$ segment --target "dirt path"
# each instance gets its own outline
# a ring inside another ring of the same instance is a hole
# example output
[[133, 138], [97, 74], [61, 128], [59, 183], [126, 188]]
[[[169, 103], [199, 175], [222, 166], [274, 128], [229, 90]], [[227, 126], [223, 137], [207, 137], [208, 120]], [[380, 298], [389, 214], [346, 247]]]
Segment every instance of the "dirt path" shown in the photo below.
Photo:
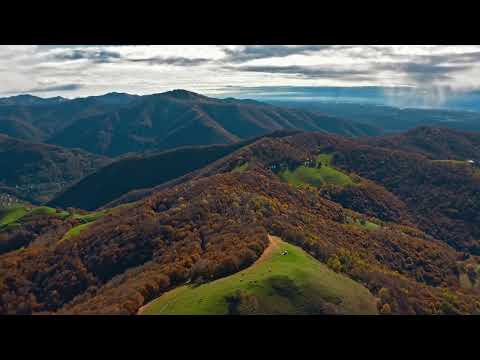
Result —
[[251, 266], [257, 265], [262, 262], [269, 257], [272, 252], [279, 247], [279, 238], [275, 236], [269, 235], [268, 234], [269, 244], [260, 257]]
[[[269, 244], [260, 257], [251, 265], [249, 266], [254, 266], [259, 264], [266, 260], [271, 254], [274, 250], [278, 248], [280, 244], [279, 241], [280, 240], [277, 236], [268, 235], [269, 243]], [[157, 298], [156, 298], [139, 308], [138, 312], [137, 310], [137, 315], [141, 315], [141, 314], [147, 306], [149, 306], [152, 302], [156, 301]]]

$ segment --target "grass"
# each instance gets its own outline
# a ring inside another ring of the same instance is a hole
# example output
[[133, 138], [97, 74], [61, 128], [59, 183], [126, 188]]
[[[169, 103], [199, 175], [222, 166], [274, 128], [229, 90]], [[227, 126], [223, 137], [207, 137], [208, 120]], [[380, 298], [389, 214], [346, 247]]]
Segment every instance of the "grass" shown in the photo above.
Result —
[[7, 225], [15, 222], [24, 216], [28, 213], [28, 209], [26, 207], [22, 206], [14, 206], [16, 207], [6, 208], [1, 210], [0, 213], [0, 226], [5, 226]]
[[97, 220], [120, 209], [129, 207], [134, 205], [136, 203], [128, 203], [124, 204], [118, 206], [114, 208], [93, 212], [86, 214], [73, 214], [74, 218], [82, 222], [82, 224], [76, 226], [70, 229], [58, 242], [58, 245], [64, 241], [68, 240], [77, 236], [84, 230], [91, 225]]
[[136, 203], [129, 203], [127, 204], [123, 204], [114, 208], [93, 212], [86, 214], [72, 214], [67, 211], [57, 209], [45, 206], [40, 206], [30, 209], [24, 206], [17, 206], [9, 208], [0, 209], [0, 231], [11, 230], [16, 229], [21, 227], [22, 218], [28, 215], [41, 215], [54, 216], [64, 220], [70, 216], [79, 220], [82, 224], [75, 226], [65, 233], [58, 243], [59, 243], [77, 236], [85, 229], [100, 218], [122, 208], [133, 206]]
[[357, 220], [356, 223], [359, 226], [367, 230], [375, 230], [381, 227], [381, 226], [375, 223], [371, 222], [367, 220], [365, 221]]
[[53, 215], [57, 216], [57, 210], [53, 208], [45, 206], [40, 206], [32, 209], [29, 213], [29, 214], [36, 215]]
[[368, 220], [358, 219], [354, 219], [350, 217], [347, 217], [347, 224], [356, 226], [362, 228], [366, 230], [371, 230], [369, 231], [376, 230], [382, 227], [381, 226], [381, 225], [375, 223]]
[[104, 216], [107, 215], [108, 211], [109, 210], [101, 210], [103, 211], [98, 211], [86, 214], [74, 214], [74, 218], [79, 220], [84, 223], [89, 223], [95, 221]]
[[67, 211], [59, 211], [53, 208], [45, 206], [34, 207], [32, 210], [24, 206], [16, 206], [14, 207], [0, 210], [0, 231], [6, 230], [10, 230], [21, 227], [22, 219], [29, 215], [40, 215], [55, 216], [64, 219], [70, 215]]
[[464, 164], [465, 162], [466, 161], [456, 160], [431, 160], [434, 162], [441, 163], [445, 163], [460, 164]]
[[466, 160], [433, 160], [431, 161], [439, 163], [443, 163], [458, 164], [456, 165], [460, 164], [465, 165], [463, 164], [468, 164]]
[[247, 170], [248, 168], [248, 162], [247, 162], [243, 164], [235, 167], [232, 171], [234, 173], [238, 172], [241, 173]]
[[[337, 273], [315, 259], [298, 247], [278, 240], [279, 245], [263, 260], [236, 274], [201, 285], [184, 285], [167, 292], [144, 308], [141, 314], [190, 315], [254, 314], [303, 314], [322, 313], [327, 308], [336, 307], [341, 314], [377, 314], [375, 298], [364, 286], [343, 275]], [[281, 255], [284, 250], [288, 251], [288, 255]]]
[[105, 216], [123, 208], [127, 208], [132, 206], [136, 204], [136, 202], [132, 202], [134, 203], [129, 203], [123, 204], [113, 208], [92, 212], [85, 214], [73, 214], [74, 218], [79, 220], [84, 223], [89, 223], [97, 220]]
[[86, 223], [78, 225], [70, 229], [58, 242], [58, 244], [62, 242], [77, 236], [85, 229], [93, 224], [93, 222], [89, 222], [91, 223]]
[[320, 163], [322, 163], [322, 165], [329, 166], [331, 165], [331, 161], [333, 157], [333, 154], [318, 154], [316, 158], [317, 164]]
[[330, 166], [332, 155], [330, 154], [321, 154], [316, 157], [316, 164], [322, 163], [321, 168], [313, 167], [299, 166], [294, 171], [284, 170], [279, 173], [281, 179], [296, 187], [308, 186], [320, 187], [326, 184], [332, 184], [340, 186], [345, 186], [355, 184], [349, 176]]
[[63, 219], [71, 215], [65, 211], [59, 211], [53, 208], [45, 206], [41, 206], [30, 209], [24, 206], [15, 206], [17, 207], [8, 208], [0, 210], [0, 226], [10, 224], [15, 222], [27, 215], [46, 215], [55, 216], [59, 217]]

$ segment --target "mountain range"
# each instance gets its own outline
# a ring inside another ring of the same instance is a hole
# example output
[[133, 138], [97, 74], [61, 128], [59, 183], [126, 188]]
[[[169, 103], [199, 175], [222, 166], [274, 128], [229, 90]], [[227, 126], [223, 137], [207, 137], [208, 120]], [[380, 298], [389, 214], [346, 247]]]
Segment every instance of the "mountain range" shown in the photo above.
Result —
[[[1, 149], [4, 162], [13, 162], [4, 168], [15, 166], [17, 170], [30, 172], [22, 183], [1, 176], [2, 193], [18, 196], [24, 200], [35, 203], [49, 200], [58, 192], [107, 163], [107, 159], [141, 153], [158, 152], [182, 146], [194, 146], [232, 144], [283, 129], [294, 130], [323, 131], [353, 136], [377, 134], [377, 130], [370, 126], [306, 111], [281, 108], [251, 100], [216, 99], [183, 90], [175, 90], [169, 92], [145, 96], [140, 96], [114, 92], [99, 96], [71, 99], [56, 97], [46, 99], [29, 95], [23, 95], [0, 99], [0, 133], [21, 141], [16, 143], [14, 153], [8, 145]], [[41, 162], [32, 168], [28, 162], [17, 162], [16, 158], [21, 147], [25, 146], [24, 152], [38, 158], [44, 158], [46, 148], [37, 144], [46, 144], [55, 146], [47, 148], [55, 152], [61, 151], [64, 158], [76, 153], [67, 163], [78, 168], [73, 172], [68, 170], [68, 180], [62, 179], [55, 174], [58, 170], [54, 162]], [[77, 161], [80, 148], [85, 156], [98, 159], [93, 167], [91, 163]], [[11, 184], [23, 188], [25, 182], [29, 184], [29, 191], [15, 191]], [[33, 177], [37, 178], [34, 183], [29, 183]], [[73, 152], [67, 149], [77, 149]], [[152, 185], [146, 181], [146, 186]]]
[[195, 145], [228, 144], [282, 129], [295, 129], [311, 131], [324, 131], [352, 136], [377, 134], [377, 130], [371, 126], [340, 119], [307, 111], [282, 108], [254, 101], [229, 99], [216, 99], [183, 90], [175, 90], [164, 93], [144, 96], [115, 93], [71, 100], [43, 99], [33, 97], [7, 98], [0, 102], [8, 104], [0, 107], [0, 130], [7, 135], [30, 141], [39, 141], [72, 148], [77, 147], [93, 153], [109, 156], [118, 156], [126, 153], [153, 150], [165, 150], [180, 146]]
[[365, 103], [333, 101], [332, 102], [309, 100], [296, 101], [290, 100], [272, 100], [268, 102], [277, 106], [293, 108], [322, 113], [330, 116], [348, 119], [357, 122], [371, 125], [385, 133], [398, 132], [406, 131], [420, 126], [443, 127], [467, 131], [480, 131], [480, 113], [478, 108], [466, 109], [420, 108], [410, 107], [399, 107]]
[[144, 96], [113, 93], [104, 96], [70, 100], [60, 99], [11, 98], [0, 106], [0, 124], [31, 139], [18, 139], [12, 133], [0, 136], [0, 190], [25, 201], [17, 205], [0, 208], [0, 314], [402, 314], [480, 314], [480, 133], [424, 126], [393, 134], [380, 134], [376, 127], [304, 110], [284, 108], [249, 100], [215, 99], [179, 89], [166, 93]]

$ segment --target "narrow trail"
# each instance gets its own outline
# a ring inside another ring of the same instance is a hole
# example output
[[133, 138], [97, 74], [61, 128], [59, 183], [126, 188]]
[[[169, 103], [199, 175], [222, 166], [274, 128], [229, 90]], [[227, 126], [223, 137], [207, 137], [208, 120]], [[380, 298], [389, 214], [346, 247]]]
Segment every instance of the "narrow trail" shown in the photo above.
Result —
[[[251, 267], [255, 266], [263, 262], [268, 259], [272, 252], [279, 247], [280, 243], [279, 242], [279, 238], [275, 236], [269, 235], [268, 234], [269, 244], [265, 249], [261, 256], [251, 265], [249, 266]], [[140, 307], [137, 312], [137, 315], [141, 315], [145, 308], [146, 308], [152, 303], [158, 299], [157, 297], [146, 304]]]
[[279, 238], [275, 236], [269, 235], [268, 234], [269, 244], [262, 254], [251, 266], [254, 266], [266, 260], [274, 250], [278, 248], [280, 244], [279, 242]]

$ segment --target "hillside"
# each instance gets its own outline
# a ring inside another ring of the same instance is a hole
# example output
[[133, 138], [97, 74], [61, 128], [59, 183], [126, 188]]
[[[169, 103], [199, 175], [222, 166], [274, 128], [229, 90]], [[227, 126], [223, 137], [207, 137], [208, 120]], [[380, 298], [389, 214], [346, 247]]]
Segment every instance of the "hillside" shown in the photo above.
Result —
[[69, 100], [61, 97], [45, 98], [30, 95], [21, 95], [4, 98], [0, 98], [0, 106], [16, 105], [25, 106], [36, 106], [51, 105], [61, 103]]
[[57, 133], [67, 127], [73, 124], [80, 119], [102, 113], [107, 113], [118, 109], [123, 106], [127, 105], [135, 100], [136, 96], [125, 94], [117, 94], [113, 93], [100, 96], [95, 96], [70, 100], [61, 98], [55, 98], [47, 99], [26, 95], [9, 98], [0, 99], [0, 128], [3, 134], [13, 137], [28, 141], [46, 142]]
[[314, 136], [300, 137], [291, 137], [296, 147], [315, 149], [321, 148], [334, 154], [333, 161], [335, 165], [344, 171], [350, 172], [379, 184], [405, 204], [410, 219], [414, 218], [417, 226], [432, 236], [443, 240], [459, 250], [480, 254], [479, 210], [480, 179], [477, 166], [466, 163], [460, 164], [442, 161], [432, 161], [422, 154], [367, 145], [363, 143], [339, 138], [335, 139], [318, 134]]
[[[318, 188], [323, 197], [339, 203], [345, 207], [382, 220], [417, 226], [432, 236], [445, 241], [457, 249], [479, 255], [480, 224], [479, 209], [480, 180], [478, 167], [467, 163], [459, 163], [448, 161], [432, 161], [421, 152], [403, 151], [365, 144], [363, 140], [359, 141], [320, 133], [303, 134], [277, 139], [263, 139], [240, 149], [230, 155], [191, 173], [152, 188], [130, 192], [109, 204], [113, 206], [143, 199], [160, 190], [207, 176], [228, 172], [249, 162], [248, 158], [262, 162], [262, 166], [274, 171], [280, 179], [296, 187], [305, 188]], [[320, 155], [325, 159], [328, 154], [329, 161], [319, 168], [315, 158]], [[455, 148], [455, 138], [451, 138], [450, 148]], [[383, 138], [366, 140], [373, 143]], [[435, 129], [429, 129], [433, 134], [437, 133]], [[441, 136], [437, 143], [442, 143]]]
[[369, 315], [377, 314], [376, 300], [365, 287], [343, 275], [337, 273], [315, 259], [304, 251], [275, 237], [269, 236], [270, 244], [258, 260], [248, 268], [233, 275], [200, 285], [184, 285], [166, 293], [156, 300], [139, 309], [141, 315], [250, 315], [257, 314], [297, 315], [320, 314], [346, 314]]
[[323, 131], [351, 136], [374, 135], [379, 131], [374, 127], [312, 112], [282, 108], [255, 101], [211, 98], [183, 90], [174, 90], [164, 93], [142, 96], [119, 93], [114, 93], [77, 99], [51, 98], [45, 99], [28, 95], [0, 99], [0, 129], [4, 134], [28, 141], [43, 142], [70, 148], [80, 148], [93, 153], [110, 156], [116, 156], [132, 152], [141, 152], [151, 150], [165, 150], [183, 146], [189, 146], [219, 144], [229, 144], [283, 129], [313, 131]]
[[356, 102], [346, 101], [328, 101], [316, 100], [310, 101], [306, 100], [298, 101], [270, 101], [268, 102], [278, 106], [295, 108], [315, 112], [319, 112], [326, 115], [332, 116], [370, 125], [383, 130], [385, 133], [394, 132], [401, 132], [423, 126], [451, 128], [461, 131], [480, 131], [480, 109], [478, 105], [478, 94], [476, 94], [475, 99], [470, 106], [465, 107], [465, 110], [460, 109], [449, 109], [427, 108], [403, 107], [372, 104], [360, 101]]
[[232, 152], [242, 146], [242, 144], [235, 144], [231, 145], [214, 145], [202, 147], [189, 147], [172, 150], [153, 155], [135, 156], [121, 159], [102, 168], [98, 171], [84, 178], [55, 197], [48, 205], [52, 206], [81, 208], [87, 210], [93, 210], [110, 202], [133, 190], [153, 187], [202, 167]]
[[163, 150], [190, 145], [230, 144], [240, 140], [263, 135], [273, 131], [285, 129], [315, 131], [323, 131], [342, 134], [350, 136], [371, 135], [378, 133], [373, 127], [305, 111], [280, 108], [257, 102], [227, 99], [226, 100], [210, 98], [183, 90], [176, 90], [142, 97], [130, 106], [119, 110], [82, 119], [56, 133], [48, 142], [58, 145], [82, 148], [90, 152], [112, 156], [116, 156], [124, 153], [144, 151], [152, 149]]
[[[87, 223], [78, 222], [78, 216], [57, 217], [47, 234], [41, 230], [28, 241], [26, 247], [0, 254], [0, 313], [117, 314], [135, 314], [143, 306], [171, 290], [183, 292], [187, 283], [198, 283], [197, 291], [214, 286], [215, 282], [251, 268], [269, 246], [269, 234], [301, 248], [316, 260], [303, 260], [309, 264], [317, 260], [325, 275], [318, 284], [326, 293], [339, 289], [338, 298], [348, 299], [342, 284], [351, 280], [354, 287], [363, 286], [376, 298], [376, 311], [387, 314], [471, 314], [479, 312], [478, 274], [476, 270], [480, 263], [473, 246], [478, 240], [452, 242], [445, 238], [436, 239], [434, 234], [447, 235], [451, 228], [441, 223], [426, 223], [427, 215], [422, 204], [437, 193], [442, 194], [450, 207], [457, 206], [449, 191], [471, 196], [474, 178], [453, 171], [445, 172], [445, 165], [434, 162], [421, 155], [389, 151], [340, 137], [317, 133], [273, 138], [261, 138], [202, 168], [152, 192], [135, 203], [108, 212], [86, 213], [80, 217]], [[300, 177], [304, 184], [281, 177], [282, 171], [295, 172], [300, 166], [319, 169], [315, 159], [328, 167], [327, 173], [347, 175], [354, 183], [318, 182]], [[301, 289], [307, 297], [287, 297], [284, 309], [292, 309], [291, 305], [304, 303], [314, 289], [293, 276], [295, 287], [286, 279], [261, 282], [279, 291]], [[251, 300], [260, 307], [270, 305], [255, 294], [233, 297], [234, 303], [247, 305], [233, 309], [240, 312], [250, 309]], [[21, 240], [25, 225], [32, 223], [22, 218], [6, 238]], [[432, 216], [446, 216], [437, 207], [429, 205]], [[416, 202], [402, 184], [411, 185]], [[405, 216], [403, 224], [395, 218], [395, 211]], [[473, 222], [462, 226], [465, 230], [475, 230]], [[432, 170], [437, 178], [442, 174], [448, 178], [436, 183]], [[391, 172], [384, 181], [376, 174]], [[342, 207], [342, 201], [361, 212]], [[415, 190], [422, 181], [429, 186]], [[342, 192], [359, 186], [361, 191]], [[293, 254], [304, 254], [292, 247]]]
[[109, 162], [107, 158], [95, 155], [76, 149], [67, 149], [56, 146], [27, 142], [0, 135], [0, 193], [9, 194], [26, 201], [37, 203], [48, 201], [53, 195], [77, 181], [84, 176], [93, 172]]
[[480, 163], [480, 133], [466, 132], [445, 128], [420, 127], [397, 135], [369, 138], [365, 140], [366, 144], [387, 148], [393, 150], [402, 150], [410, 152], [422, 154], [433, 160], [475, 160]]
[[[103, 167], [96, 172], [84, 178], [56, 196], [48, 205], [65, 208], [70, 207], [81, 208], [87, 210], [93, 210], [113, 201], [132, 191], [153, 188], [170, 181], [188, 174], [230, 154], [258, 139], [252, 139], [228, 145], [218, 145], [187, 147], [183, 147], [162, 152], [148, 153], [140, 155], [125, 157]], [[294, 131], [278, 131], [269, 134], [264, 137], [278, 138], [294, 134]]]

